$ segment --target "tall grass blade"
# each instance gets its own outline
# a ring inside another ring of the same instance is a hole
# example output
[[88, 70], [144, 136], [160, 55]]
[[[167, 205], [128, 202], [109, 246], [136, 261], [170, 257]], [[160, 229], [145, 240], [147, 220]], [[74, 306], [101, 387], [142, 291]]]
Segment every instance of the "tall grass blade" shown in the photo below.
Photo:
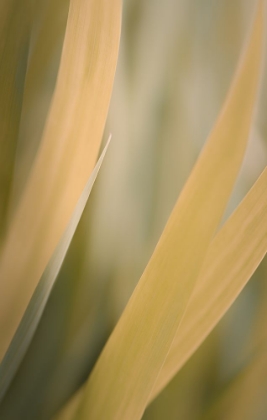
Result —
[[41, 0], [37, 2], [32, 2], [32, 11], [33, 21], [31, 27], [29, 53], [23, 95], [23, 101], [20, 122], [18, 142], [16, 153], [15, 167], [12, 179], [12, 189], [9, 201], [8, 218], [11, 219], [22, 195], [25, 183], [31, 171], [32, 165], [39, 146], [46, 118], [48, 114], [56, 82], [66, 28], [69, 5], [69, 0]]
[[67, 228], [64, 233], [43, 274], [36, 288], [19, 326], [14, 336], [6, 354], [0, 366], [0, 404], [25, 354], [33, 336], [43, 312], [48, 299], [59, 272], [84, 209], [93, 186], [102, 163], [109, 143], [108, 142], [101, 155], [79, 199]]
[[243, 159], [254, 111], [261, 65], [263, 32], [263, 2], [260, 2], [250, 39], [221, 113], [202, 153], [184, 189], [181, 194], [155, 250], [125, 310], [102, 353], [87, 383], [84, 397], [77, 415], [77, 419], [140, 419], [145, 409], [154, 385], [162, 367], [182, 318], [189, 300], [212, 238], [223, 214]]
[[[154, 399], [173, 377], [209, 333], [237, 296], [256, 269], [266, 252], [267, 246], [267, 197], [266, 193], [267, 177], [267, 168], [241, 203], [233, 215], [228, 219], [211, 244], [202, 270], [184, 317], [179, 328], [173, 344], [151, 395], [150, 400]], [[55, 419], [63, 420], [71, 418], [70, 414], [78, 407], [78, 400], [82, 398], [85, 388], [83, 387]], [[241, 246], [243, 252], [238, 254]], [[203, 305], [204, 295], [206, 300]], [[218, 286], [221, 281], [222, 285]]]
[[216, 236], [211, 245], [191, 300], [176, 336], [153, 391], [151, 400], [162, 390], [199, 346], [219, 321], [239, 294], [262, 260], [267, 250], [267, 168], [263, 173], [234, 213]]
[[121, 0], [71, 0], [69, 15], [57, 83], [50, 111], [37, 157], [19, 206], [13, 219], [3, 249], [0, 262], [0, 291], [2, 302], [0, 310], [0, 329], [1, 333], [0, 358], [1, 360], [15, 332], [40, 277], [69, 221], [76, 203], [94, 166], [103, 132], [111, 93], [117, 58], [120, 33], [121, 9]]

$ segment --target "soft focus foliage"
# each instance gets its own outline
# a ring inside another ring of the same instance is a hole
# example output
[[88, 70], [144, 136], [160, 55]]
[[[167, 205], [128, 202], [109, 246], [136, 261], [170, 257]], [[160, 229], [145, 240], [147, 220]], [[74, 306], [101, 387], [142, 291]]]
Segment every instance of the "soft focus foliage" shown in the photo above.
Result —
[[[2, 360], [36, 287], [66, 228], [96, 162], [105, 125], [104, 140], [112, 132], [112, 141], [97, 180], [33, 337], [26, 346], [26, 352], [7, 390], [1, 385], [6, 380], [0, 377], [0, 394], [6, 390], [0, 405], [0, 419], [55, 420], [91, 419], [198, 420], [264, 420], [267, 415], [266, 393], [267, 381], [266, 287], [267, 211], [267, 132], [266, 107], [267, 103], [266, 30], [262, 47], [262, 33], [267, 11], [266, 1], [236, 0], [199, 1], [193, 0], [124, 0], [121, 31], [121, 0], [25, 0], [3, 0], [0, 9], [0, 315], [0, 355]], [[242, 66], [234, 73], [244, 44], [249, 46]], [[256, 8], [259, 12], [252, 37], [248, 43]], [[194, 166], [207, 139], [207, 144], [196, 166]], [[235, 187], [227, 208], [227, 202], [234, 183]]]

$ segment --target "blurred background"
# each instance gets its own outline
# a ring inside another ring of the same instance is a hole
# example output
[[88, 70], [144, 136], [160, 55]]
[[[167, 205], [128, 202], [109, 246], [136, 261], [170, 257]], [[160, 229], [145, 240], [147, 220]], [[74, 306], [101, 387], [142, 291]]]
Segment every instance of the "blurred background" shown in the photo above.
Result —
[[[107, 338], [118, 319], [146, 265], [178, 196], [192, 168], [220, 110], [253, 19], [256, 2], [251, 0], [125, 0], [119, 60], [109, 114], [103, 144], [112, 132], [112, 141], [95, 186], [34, 339], [4, 402], [7, 418], [48, 419], [54, 414], [86, 379]], [[267, 287], [266, 282], [267, 262], [263, 261], [255, 274], [233, 306], [197, 352], [185, 365], [166, 389], [149, 407], [144, 416], [144, 420], [173, 419], [199, 420], [206, 419], [266, 419], [267, 357], [264, 353], [267, 342]], [[21, 59], [21, 72], [25, 71], [25, 61], [28, 56], [28, 69], [25, 85], [22, 91], [23, 101], [11, 196], [7, 214], [7, 223], [12, 215], [26, 181], [39, 144], [56, 81], [68, 10], [68, 1], [64, 0], [30, 2], [33, 19], [30, 25], [28, 47]], [[267, 163], [267, 68], [265, 64], [255, 120], [244, 164], [226, 213], [225, 219], [229, 216], [255, 181]], [[14, 398], [18, 402], [11, 407], [8, 402]]]

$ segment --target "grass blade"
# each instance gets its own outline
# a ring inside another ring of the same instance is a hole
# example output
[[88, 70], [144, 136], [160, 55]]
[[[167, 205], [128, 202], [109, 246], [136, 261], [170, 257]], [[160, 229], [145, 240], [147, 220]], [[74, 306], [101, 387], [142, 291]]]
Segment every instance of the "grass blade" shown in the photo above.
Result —
[[191, 300], [176, 336], [153, 391], [151, 400], [162, 390], [209, 334], [239, 294], [262, 260], [267, 250], [267, 200], [266, 196], [267, 174], [267, 168], [261, 175], [241, 204], [216, 236], [211, 245]]
[[19, 365], [25, 354], [33, 336], [43, 312], [49, 296], [57, 277], [82, 214], [93, 186], [102, 163], [109, 143], [108, 141], [80, 197], [67, 228], [64, 233], [43, 274], [36, 288], [19, 326], [14, 336], [6, 354], [0, 366], [0, 404], [14, 376]]
[[[203, 268], [192, 297], [173, 344], [151, 395], [150, 400], [154, 399], [173, 377], [209, 333], [237, 296], [256, 269], [266, 252], [267, 246], [267, 197], [266, 193], [267, 177], [267, 169], [266, 169], [236, 210], [216, 236], [211, 245]], [[81, 399], [85, 390], [84, 386], [58, 415], [57, 420], [73, 418], [70, 416], [78, 406], [79, 399]], [[223, 285], [218, 289], [219, 277]], [[241, 246], [243, 252], [238, 254]], [[227, 260], [233, 263], [228, 265]], [[205, 304], [202, 303], [205, 295]], [[266, 312], [266, 306], [262, 310]], [[207, 296], [209, 297], [207, 306]], [[264, 329], [264, 338], [266, 334]], [[245, 260], [247, 264], [243, 264]]]
[[263, 32], [263, 2], [260, 2], [250, 39], [222, 111], [202, 153], [176, 205], [151, 259], [128, 304], [100, 357], [87, 383], [84, 397], [77, 416], [81, 420], [89, 418], [93, 420], [123, 418], [139, 419], [143, 414], [153, 387], [167, 355], [189, 300], [212, 238], [223, 214], [244, 155], [256, 100], [261, 65]]
[[4, 245], [0, 263], [0, 275], [1, 279], [0, 290], [2, 301], [0, 312], [0, 329], [1, 333], [0, 360], [1, 360], [13, 336], [36, 286], [59, 240], [65, 229], [80, 195], [93, 168], [97, 156], [104, 127], [111, 93], [117, 58], [120, 33], [121, 7], [121, 0], [72, 0], [70, 8], [57, 84], [41, 145], [20, 204], [13, 219]]
[[31, 29], [29, 52], [23, 95], [23, 103], [20, 121], [19, 134], [14, 171], [13, 175], [11, 196], [9, 202], [8, 216], [10, 220], [19, 202], [25, 186], [26, 181], [29, 175], [41, 140], [45, 122], [48, 113], [56, 83], [58, 71], [66, 28], [67, 18], [69, 7], [69, 0], [41, 0], [37, 2], [32, 2], [32, 14], [34, 17]]

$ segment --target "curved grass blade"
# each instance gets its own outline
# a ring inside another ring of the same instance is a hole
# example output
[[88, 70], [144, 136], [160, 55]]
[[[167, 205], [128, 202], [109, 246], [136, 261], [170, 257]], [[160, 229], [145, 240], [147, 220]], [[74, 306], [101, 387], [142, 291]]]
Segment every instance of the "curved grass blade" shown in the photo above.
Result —
[[242, 290], [262, 260], [267, 250], [267, 168], [260, 177], [237, 209], [225, 224], [216, 236], [211, 245], [202, 270], [186, 312], [166, 360], [155, 385], [151, 398], [152, 400], [162, 390], [200, 345], [226, 312]]
[[243, 159], [254, 111], [261, 66], [263, 34], [263, 2], [260, 2], [250, 39], [222, 111], [202, 153], [173, 211], [156, 248], [125, 310], [102, 353], [87, 383], [84, 396], [76, 418], [82, 420], [119, 419], [123, 418], [140, 419], [144, 411], [157, 378], [173, 341], [189, 300], [212, 238], [223, 214]]
[[14, 171], [12, 179], [12, 184], [11, 195], [9, 200], [8, 217], [10, 221], [20, 200], [27, 179], [31, 171], [32, 165], [39, 146], [46, 118], [48, 114], [56, 82], [66, 28], [69, 5], [69, 0], [41, 0], [37, 2], [32, 2], [32, 15], [34, 18], [31, 30], [28, 62], [23, 93], [23, 102], [21, 114], [19, 132]]
[[6, 351], [26, 308], [34, 290], [59, 240], [65, 229], [77, 202], [94, 166], [102, 137], [111, 94], [117, 58], [120, 34], [121, 8], [121, 0], [71, 0], [67, 26], [59, 72], [55, 92], [41, 143], [31, 174], [19, 205], [11, 223], [2, 252], [0, 264], [0, 294], [2, 300], [0, 310], [0, 361]]
[[[267, 250], [267, 168], [253, 186], [232, 216], [228, 219], [223, 227], [218, 233], [210, 246], [206, 261], [185, 315], [179, 328], [177, 335], [151, 395], [150, 400], [154, 399], [173, 377], [201, 343], [235, 299], [259, 265]], [[84, 386], [74, 396], [59, 414], [56, 420], [70, 419], [85, 391]], [[221, 272], [223, 268], [223, 286], [218, 290], [217, 274], [222, 278]], [[203, 323], [205, 316], [208, 321]], [[215, 272], [211, 267], [217, 267]], [[227, 265], [227, 260], [232, 262]], [[242, 253], [240, 253], [240, 247], [242, 247]], [[264, 330], [264, 338], [267, 332]]]
[[36, 288], [19, 326], [14, 336], [6, 354], [0, 366], [0, 403], [3, 398], [25, 354], [33, 336], [43, 312], [49, 296], [57, 277], [82, 214], [93, 186], [102, 163], [110, 140], [109, 140], [102, 153], [87, 183], [77, 204], [68, 226], [63, 235], [44, 272]]

